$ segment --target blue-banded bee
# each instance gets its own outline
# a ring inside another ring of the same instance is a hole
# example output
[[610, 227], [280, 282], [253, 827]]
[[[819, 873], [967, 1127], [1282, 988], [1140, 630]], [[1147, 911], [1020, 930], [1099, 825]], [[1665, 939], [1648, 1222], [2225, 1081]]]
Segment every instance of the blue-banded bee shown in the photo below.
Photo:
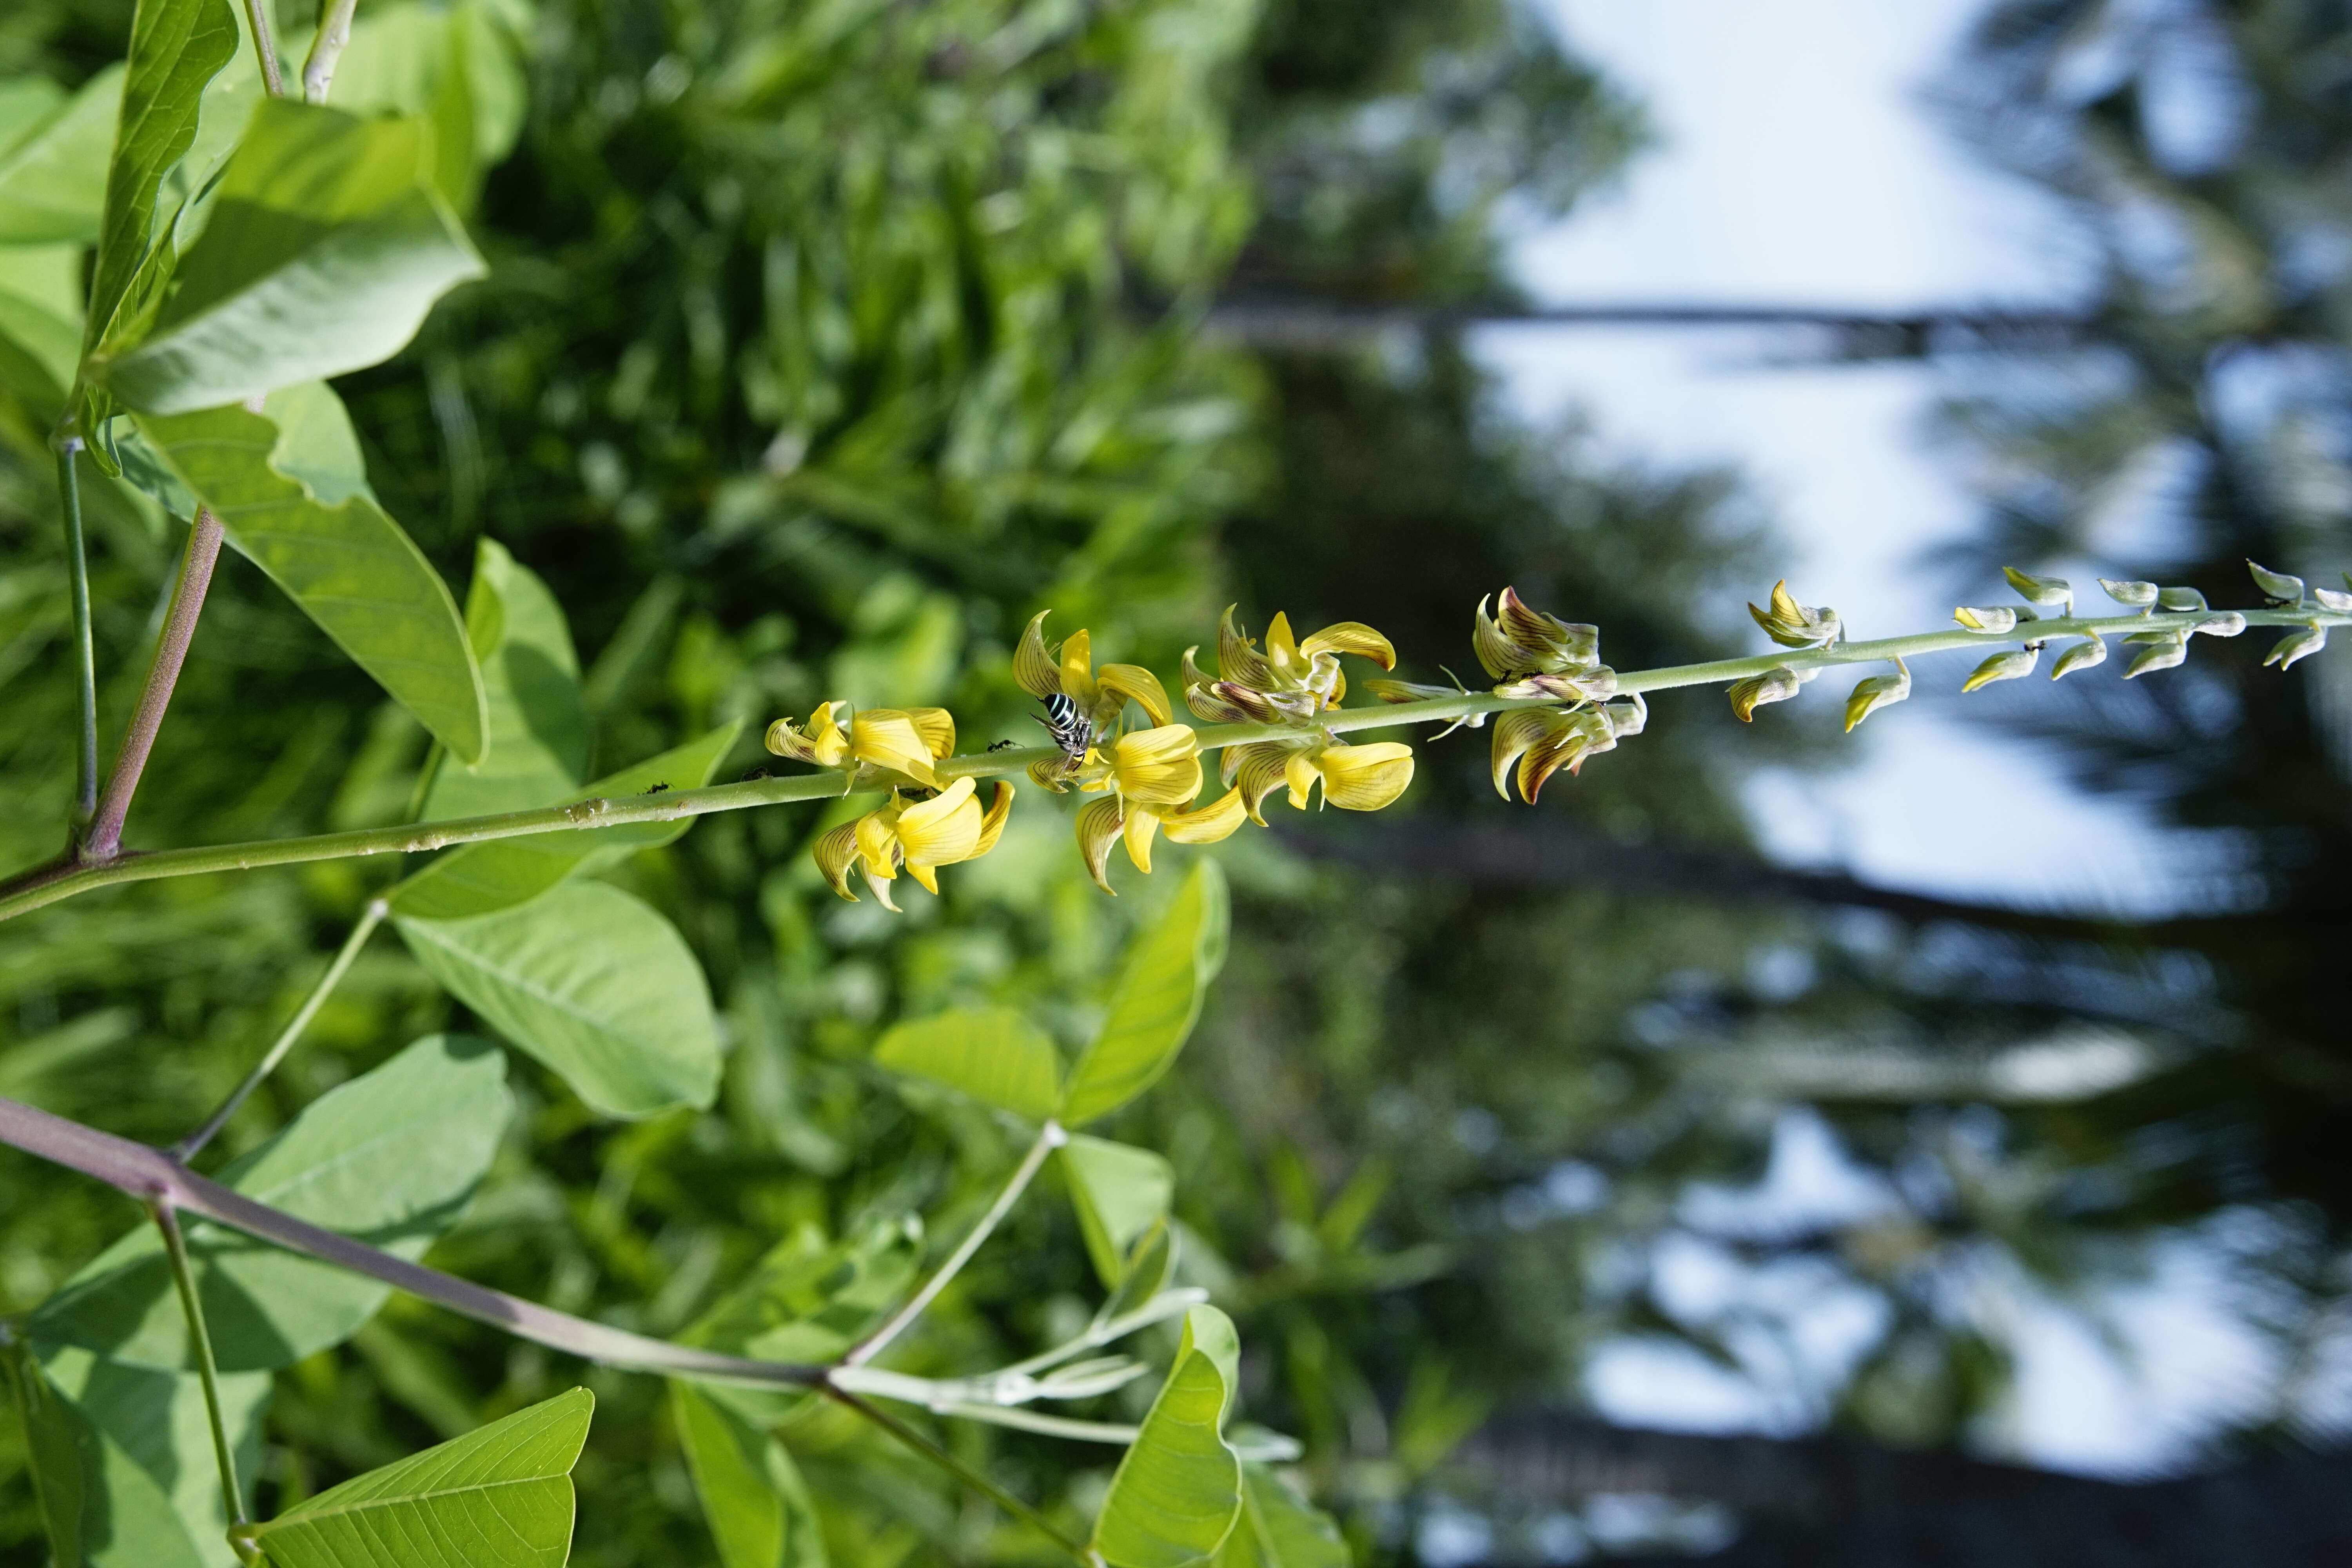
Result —
[[1082, 760], [1094, 740], [1094, 727], [1075, 700], [1064, 693], [1056, 692], [1041, 699], [1046, 710], [1045, 715], [1037, 721], [1048, 730], [1054, 742], [1072, 763]]

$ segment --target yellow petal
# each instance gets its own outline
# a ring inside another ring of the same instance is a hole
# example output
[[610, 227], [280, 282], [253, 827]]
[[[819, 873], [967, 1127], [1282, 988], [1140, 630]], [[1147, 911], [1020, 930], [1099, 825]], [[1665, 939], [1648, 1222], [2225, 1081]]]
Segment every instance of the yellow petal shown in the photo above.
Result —
[[1241, 630], [1235, 619], [1236, 606], [1229, 605], [1221, 619], [1219, 643], [1219, 673], [1223, 679], [1262, 690], [1273, 683], [1272, 669], [1264, 658], [1256, 652], [1250, 638]]
[[930, 865], [910, 860], [906, 867], [911, 876], [929, 891], [936, 896], [939, 892], [935, 871]]
[[1071, 636], [1060, 649], [1058, 675], [1062, 690], [1078, 703], [1082, 710], [1091, 710], [1097, 699], [1097, 686], [1092, 672], [1089, 633], [1083, 628]]
[[1188, 725], [1171, 724], [1120, 736], [1114, 748], [1112, 769], [1119, 793], [1148, 806], [1181, 806], [1198, 794], [1202, 783], [1196, 732]]
[[1170, 841], [1189, 845], [1214, 843], [1231, 836], [1248, 816], [1240, 788], [1235, 787], [1209, 805], [1189, 811], [1167, 813], [1160, 821]]
[[833, 717], [834, 707], [845, 705], [825, 703], [812, 714], [805, 730], [795, 727], [789, 719], [779, 719], [766, 731], [764, 744], [772, 753], [800, 761], [829, 766], [837, 764], [846, 753], [846, 742]]
[[1303, 751], [1291, 751], [1285, 758], [1285, 781], [1287, 784], [1289, 804], [1296, 809], [1304, 810], [1310, 800], [1314, 785], [1321, 776], [1315, 764]]
[[843, 730], [840, 721], [853, 713], [848, 703], [836, 701], [824, 704], [812, 716], [808, 733], [818, 763], [827, 766], [837, 766], [847, 758], [851, 749], [849, 737]]
[[860, 901], [847, 883], [848, 871], [858, 858], [857, 823], [845, 823], [820, 837], [813, 849], [814, 857], [828, 884], [838, 896], [848, 901]]
[[1488, 675], [1497, 680], [1535, 671], [1540, 663], [1535, 653], [1511, 640], [1486, 613], [1487, 599], [1483, 596], [1474, 616], [1473, 642], [1475, 654]]
[[1335, 745], [1315, 759], [1315, 766], [1323, 778], [1327, 802], [1344, 809], [1364, 811], [1381, 809], [1398, 798], [1412, 781], [1414, 765], [1412, 749], [1405, 743], [1390, 742], [1360, 745]]
[[975, 851], [982, 829], [983, 814], [975, 795], [975, 785], [971, 778], [958, 778], [936, 798], [906, 807], [898, 816], [895, 833], [909, 870], [963, 860]]
[[1213, 684], [1194, 661], [1199, 648], [1195, 647], [1186, 649], [1179, 674], [1186, 705], [1196, 717], [1212, 723], [1241, 722], [1249, 718], [1244, 710], [1213, 689]]
[[1554, 737], [1562, 725], [1559, 714], [1545, 708], [1510, 710], [1496, 719], [1490, 754], [1490, 773], [1497, 795], [1507, 801], [1512, 797], [1507, 780], [1515, 763], [1531, 750]]
[[869, 868], [863, 872], [868, 886], [883, 907], [895, 913], [903, 913], [892, 898], [889, 879], [877, 877]]
[[851, 729], [853, 752], [859, 760], [904, 773], [929, 787], [939, 786], [932, 766], [933, 755], [929, 743], [909, 717], [897, 710], [877, 710], [854, 717]]
[[946, 710], [936, 708], [918, 708], [901, 710], [922, 738], [934, 759], [944, 759], [955, 751], [956, 731], [953, 721]]
[[[1142, 707], [1157, 727], [1170, 724], [1173, 712], [1160, 679], [1149, 669], [1134, 665], [1114, 663], [1103, 665], [1097, 677], [1099, 690], [1098, 704], [1108, 707], [1115, 700], [1120, 707], [1130, 699]], [[1107, 717], [1117, 717], [1115, 711]]]
[[1300, 645], [1303, 651], [1311, 656], [1321, 652], [1359, 655], [1374, 660], [1384, 669], [1394, 669], [1396, 654], [1389, 639], [1367, 625], [1355, 622], [1342, 622], [1327, 626], [1308, 637]]
[[1081, 854], [1091, 877], [1105, 892], [1115, 894], [1105, 875], [1105, 864], [1111, 844], [1118, 837], [1122, 825], [1121, 803], [1114, 796], [1089, 803], [1076, 816], [1076, 837]]
[[898, 844], [893, 819], [896, 813], [887, 808], [860, 818], [854, 826], [858, 855], [868, 880], [888, 881], [896, 877]]
[[978, 841], [965, 858], [977, 858], [989, 853], [997, 845], [1007, 821], [1015, 791], [1011, 782], [1001, 779], [995, 782], [994, 797], [983, 818]]
[[1031, 695], [1041, 699], [1058, 693], [1060, 689], [1058, 667], [1043, 640], [1042, 626], [1051, 611], [1042, 611], [1029, 622], [1017, 644], [1013, 658], [1013, 673], [1017, 683]]
[[1248, 816], [1261, 826], [1265, 826], [1261, 808], [1265, 798], [1286, 783], [1286, 767], [1293, 750], [1276, 744], [1262, 743], [1235, 748], [1227, 754], [1240, 757], [1234, 778]]
[[1151, 870], [1150, 852], [1152, 840], [1160, 824], [1160, 818], [1154, 812], [1130, 805], [1125, 813], [1122, 830], [1126, 849], [1131, 861], [1141, 873], [1150, 874]]
[[1588, 733], [1572, 731], [1549, 738], [1528, 752], [1519, 765], [1518, 784], [1521, 798], [1530, 805], [1537, 803], [1544, 783], [1564, 765], [1574, 772], [1592, 746], [1592, 737]]

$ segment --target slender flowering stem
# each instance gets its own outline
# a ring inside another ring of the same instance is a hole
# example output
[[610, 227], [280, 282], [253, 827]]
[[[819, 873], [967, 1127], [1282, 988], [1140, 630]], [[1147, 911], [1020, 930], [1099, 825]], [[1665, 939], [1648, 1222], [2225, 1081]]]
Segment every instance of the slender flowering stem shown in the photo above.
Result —
[[[795, 801], [825, 800], [909, 784], [897, 773], [867, 766], [852, 779], [831, 771], [614, 801], [603, 798], [535, 810], [329, 835], [121, 856], [100, 864], [52, 863], [0, 884], [0, 921], [90, 889], [129, 882], [388, 853], [424, 852], [470, 842], [685, 818]], [[1801, 671], [1967, 648], [1992, 649], [2054, 637], [2186, 630], [2210, 617], [2209, 612], [2025, 621], [2006, 635], [1957, 629], [1620, 674], [1619, 692], [1647, 692], [1745, 679], [1783, 667]], [[1517, 709], [1561, 706], [1555, 698], [1507, 699], [1475, 691], [1455, 698], [1327, 710], [1305, 727], [1256, 724], [1206, 725], [1196, 731], [1202, 750], [1451, 721]], [[935, 764], [941, 779], [1003, 776], [1061, 755], [1050, 747], [949, 757]], [[2305, 608], [2242, 612], [2249, 626], [2293, 627], [2352, 626], [2352, 616]]]
[[102, 862], [117, 857], [130, 805], [166, 712], [197, 624], [222, 544], [223, 526], [208, 509], [199, 509], [189, 534], [179, 574], [149, 675], [83, 846], [84, 859]]
[[305, 100], [315, 105], [327, 102], [331, 79], [340, 57], [349, 42], [357, 0], [330, 0], [302, 68], [302, 83]]
[[257, 1064], [201, 1126], [172, 1147], [171, 1155], [184, 1163], [202, 1149], [284, 1058], [339, 983], [376, 927], [389, 912], [389, 904], [380, 898], [371, 901], [321, 978]]
[[194, 1349], [226, 1516], [234, 1525], [248, 1522], [232, 1447], [227, 1435], [218, 1391], [216, 1367], [206, 1321], [195, 1284], [184, 1236], [173, 1208], [167, 1199], [152, 1202], [150, 1211], [163, 1237], [174, 1285], [181, 1300], [192, 1345]]
[[1010, 1210], [1053, 1151], [1067, 1142], [1067, 1134], [1058, 1123], [1049, 1119], [992, 1205], [956, 1249], [910, 1300], [879, 1328], [845, 1353], [841, 1364], [855, 1368], [873, 1358], [918, 1317], [971, 1258]]
[[78, 437], [61, 438], [57, 447], [58, 479], [66, 532], [66, 548], [77, 670], [79, 741], [74, 827], [77, 843], [95, 813], [97, 801], [96, 674], [87, 556], [76, 458], [83, 445]]
[[407, 1260], [272, 1208], [191, 1172], [161, 1151], [90, 1128], [6, 1098], [0, 1098], [0, 1142], [95, 1178], [144, 1202], [198, 1215], [278, 1247], [374, 1279], [448, 1310], [562, 1352], [621, 1369], [752, 1386], [814, 1388], [823, 1384], [825, 1367], [755, 1360], [668, 1343], [567, 1314]]

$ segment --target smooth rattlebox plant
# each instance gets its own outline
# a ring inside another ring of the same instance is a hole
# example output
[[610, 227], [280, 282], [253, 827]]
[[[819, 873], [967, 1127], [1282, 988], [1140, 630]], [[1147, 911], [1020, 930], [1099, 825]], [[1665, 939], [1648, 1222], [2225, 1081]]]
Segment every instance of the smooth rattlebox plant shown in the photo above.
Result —
[[[251, 1479], [273, 1373], [359, 1334], [394, 1290], [602, 1366], [667, 1379], [674, 1433], [726, 1568], [822, 1563], [824, 1507], [776, 1432], [813, 1398], [845, 1409], [994, 1502], [1036, 1546], [1108, 1568], [1331, 1568], [1348, 1558], [1339, 1531], [1278, 1473], [1297, 1445], [1235, 1423], [1241, 1347], [1233, 1322], [1185, 1271], [1171, 1162], [1091, 1131], [1166, 1075], [1199, 1018], [1228, 945], [1227, 890], [1215, 860], [1199, 858], [1129, 952], [1098, 1026], [1080, 1043], [1004, 1008], [954, 1008], [889, 1029], [871, 1055], [919, 1109], [983, 1114], [1023, 1130], [1027, 1146], [988, 1206], [934, 1261], [914, 1215], [887, 1215], [828, 1248], [783, 1240], [674, 1339], [656, 1339], [495, 1291], [421, 1263], [487, 1173], [513, 1111], [507, 1048], [530, 1056], [610, 1121], [709, 1110], [721, 1075], [720, 1026], [694, 948], [662, 912], [593, 874], [716, 813], [863, 795], [875, 804], [814, 842], [825, 884], [854, 901], [853, 870], [889, 910], [898, 872], [937, 895], [940, 871], [990, 854], [1014, 808], [1016, 773], [1070, 802], [1080, 858], [1105, 890], [1113, 847], [1150, 875], [1157, 839], [1207, 847], [1265, 821], [1267, 808], [1387, 810], [1412, 786], [1412, 747], [1359, 731], [1489, 726], [1494, 787], [1524, 801], [1645, 731], [1651, 693], [1720, 685], [1743, 721], [1840, 665], [1874, 667], [1845, 700], [1845, 729], [1911, 695], [1914, 658], [1991, 645], [1963, 690], [2031, 675], [2053, 638], [2053, 679], [2101, 664], [2111, 635], [2137, 649], [2126, 679], [2181, 665], [2197, 637], [2284, 630], [2263, 662], [2290, 668], [2352, 618], [2352, 596], [2250, 562], [2260, 608], [2214, 611], [2196, 589], [2101, 579], [2123, 615], [2082, 616], [2066, 581], [2011, 569], [2021, 605], [1959, 608], [1955, 628], [1856, 642], [1844, 617], [1778, 584], [1751, 613], [1772, 647], [1753, 657], [1633, 672], [1601, 663], [1601, 629], [1528, 605], [1507, 586], [1472, 609], [1468, 637], [1489, 689], [1371, 679], [1372, 704], [1347, 705], [1347, 659], [1394, 672], [1398, 651], [1373, 627], [1342, 621], [1302, 637], [1276, 613], [1258, 643], [1230, 608], [1217, 626], [1213, 676], [1187, 650], [1177, 673], [1189, 723], [1150, 668], [1096, 660], [1089, 631], [1047, 645], [1041, 609], [1019, 638], [1009, 677], [1040, 703], [1051, 744], [961, 754], [948, 711], [823, 706], [768, 728], [767, 749], [809, 771], [713, 785], [740, 727], [729, 724], [590, 780], [588, 700], [563, 609], [546, 584], [492, 541], [480, 544], [464, 608], [370, 488], [357, 432], [326, 378], [379, 363], [407, 344], [440, 296], [484, 271], [458, 216], [480, 174], [434, 132], [450, 102], [413, 61], [373, 61], [391, 100], [365, 116], [327, 105], [338, 59], [439, 32], [371, 32], [346, 0], [330, 5], [290, 99], [261, 7], [244, 16], [226, 0], [138, 0], [128, 58], [40, 132], [58, 167], [91, 171], [15, 211], [0, 188], [0, 233], [87, 241], [93, 251], [80, 321], [0, 315], [0, 384], [54, 425], [79, 681], [76, 795], [58, 857], [0, 882], [0, 920], [123, 883], [405, 853], [436, 857], [379, 886], [326, 972], [230, 1096], [185, 1138], [160, 1151], [2, 1099], [0, 1142], [113, 1185], [150, 1215], [22, 1321], [0, 1324], [0, 1370], [24, 1431], [35, 1502], [58, 1563], [357, 1568], [562, 1564], [594, 1401], [577, 1388], [257, 1518]], [[126, 852], [128, 817], [225, 543], [246, 556], [434, 737], [412, 824], [255, 843]], [[884, 1364], [1051, 1163], [1103, 1296], [1087, 1325], [1015, 1363], [949, 1374]], [[380, 925], [496, 1039], [435, 1034], [312, 1101], [268, 1142], [206, 1176], [190, 1163], [290, 1051]], [[79, 488], [85, 461], [145, 491], [189, 527], [152, 663], [115, 761], [101, 778]], [[891, 1406], [1118, 1450], [1091, 1520], [1039, 1510]], [[1158, 1375], [1136, 1423], [1061, 1412]], [[1154, 1328], [1169, 1364], [1123, 1349]]]

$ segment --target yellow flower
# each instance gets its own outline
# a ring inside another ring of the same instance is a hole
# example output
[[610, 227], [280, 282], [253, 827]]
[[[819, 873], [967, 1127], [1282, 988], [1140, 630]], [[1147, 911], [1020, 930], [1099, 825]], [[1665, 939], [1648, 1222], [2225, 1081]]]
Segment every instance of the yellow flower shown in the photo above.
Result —
[[931, 799], [908, 804], [894, 792], [887, 805], [822, 836], [814, 854], [831, 888], [845, 900], [858, 901], [846, 879], [855, 865], [884, 907], [897, 911], [888, 886], [902, 866], [927, 889], [937, 894], [936, 868], [980, 858], [992, 849], [1001, 837], [1014, 793], [1013, 784], [998, 780], [993, 802], [983, 815], [972, 779], [960, 777]]
[[1508, 681], [1537, 675], [1577, 675], [1599, 668], [1599, 629], [1591, 624], [1569, 623], [1530, 607], [1507, 585], [1498, 595], [1496, 612], [1490, 617], [1483, 596], [1474, 616], [1473, 649], [1487, 672], [1497, 680]]
[[1807, 606], [1798, 602], [1783, 580], [1777, 583], [1771, 595], [1769, 611], [1749, 603], [1750, 615], [1774, 643], [1794, 648], [1824, 647], [1837, 640], [1842, 624], [1835, 609]]
[[764, 743], [772, 753], [827, 767], [840, 766], [848, 759], [898, 772], [929, 788], [940, 786], [932, 764], [954, 752], [955, 730], [952, 719], [944, 710], [934, 708], [902, 710], [878, 709], [856, 714], [845, 700], [823, 703], [812, 715], [804, 731], [780, 718], [768, 729]]
[[1881, 707], [1907, 700], [1911, 693], [1911, 679], [1906, 664], [1898, 655], [1894, 660], [1897, 673], [1892, 676], [1882, 675], [1864, 679], [1856, 685], [1849, 698], [1845, 711], [1845, 730], [1849, 733], [1867, 716]]
[[1326, 803], [1345, 809], [1365, 811], [1380, 810], [1396, 800], [1411, 782], [1414, 765], [1411, 746], [1394, 741], [1355, 746], [1335, 740], [1325, 746], [1292, 751], [1285, 760], [1284, 776], [1292, 807], [1304, 810], [1318, 782], [1322, 785]]
[[1191, 845], [1215, 843], [1234, 834], [1246, 817], [1239, 790], [1234, 788], [1211, 805], [1193, 810], [1159, 809], [1115, 798], [1091, 803], [1078, 813], [1077, 835], [1081, 854], [1094, 880], [1107, 892], [1115, 893], [1107, 878], [1106, 865], [1110, 846], [1122, 837], [1131, 863], [1142, 873], [1150, 874], [1152, 839], [1162, 830], [1171, 841]]
[[1218, 658], [1219, 679], [1211, 682], [1194, 662], [1198, 647], [1186, 650], [1182, 668], [1185, 700], [1197, 716], [1213, 722], [1270, 722], [1307, 718], [1341, 701], [1347, 690], [1339, 656], [1349, 653], [1370, 658], [1384, 669], [1394, 668], [1395, 652], [1386, 637], [1362, 622], [1337, 622], [1300, 640], [1296, 637], [1285, 614], [1277, 613], [1266, 629], [1266, 647], [1262, 653], [1235, 621], [1235, 606], [1228, 606], [1221, 621]]
[[1196, 732], [1188, 725], [1170, 724], [1118, 737], [1107, 755], [1098, 748], [1089, 752], [1088, 763], [1097, 775], [1080, 786], [1087, 791], [1111, 790], [1120, 797], [1155, 809], [1181, 807], [1198, 795], [1203, 780]]
[[1511, 798], [1507, 781], [1516, 763], [1519, 797], [1530, 804], [1535, 803], [1545, 782], [1562, 768], [1575, 775], [1588, 758], [1614, 749], [1620, 739], [1640, 733], [1646, 725], [1646, 703], [1637, 692], [1629, 703], [1615, 703], [1572, 712], [1553, 709], [1514, 710], [1497, 719], [1490, 760], [1491, 779], [1499, 796]]
[[1798, 695], [1801, 687], [1816, 672], [1810, 670], [1800, 672], [1786, 667], [1778, 667], [1759, 676], [1733, 683], [1726, 690], [1737, 717], [1743, 722], [1751, 722], [1754, 710], [1760, 706], [1792, 699]]
[[1109, 663], [1096, 670], [1091, 662], [1090, 634], [1082, 628], [1056, 647], [1047, 648], [1041, 627], [1050, 612], [1040, 612], [1027, 626], [1017, 644], [1013, 662], [1014, 677], [1023, 689], [1041, 700], [1059, 693], [1072, 699], [1093, 724], [1097, 735], [1115, 723], [1129, 700], [1137, 702], [1158, 726], [1168, 725], [1173, 714], [1160, 679], [1140, 666]]

